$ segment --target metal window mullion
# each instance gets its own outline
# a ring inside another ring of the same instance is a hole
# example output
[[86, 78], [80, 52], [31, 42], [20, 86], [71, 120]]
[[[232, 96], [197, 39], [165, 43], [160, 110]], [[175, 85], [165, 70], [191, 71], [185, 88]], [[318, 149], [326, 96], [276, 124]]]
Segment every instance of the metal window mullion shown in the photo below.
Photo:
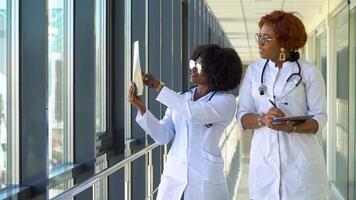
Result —
[[[146, 180], [145, 178], [146, 186], [146, 198], [151, 195], [151, 194], [153, 190], [153, 175], [152, 156], [152, 151], [149, 151], [146, 155], [145, 157], [147, 165], [145, 168], [146, 168]], [[149, 37], [149, 1], [145, 0], [145, 72], [149, 72]], [[145, 90], [145, 100], [147, 106], [149, 101], [148, 96], [148, 90]], [[148, 144], [148, 136], [147, 135], [145, 141], [146, 147]]]
[[[131, 23], [131, 0], [125, 0], [125, 46], [124, 55], [125, 53], [124, 62], [125, 71], [124, 82], [124, 88], [129, 88], [129, 84], [128, 84], [131, 79]], [[125, 118], [125, 150], [124, 155], [125, 153], [125, 157], [130, 155], [131, 151], [129, 143], [126, 143], [127, 140], [131, 139], [131, 106], [127, 100], [124, 104]], [[131, 163], [127, 163], [125, 166], [124, 170], [125, 188], [125, 199], [127, 200], [131, 200]], [[128, 90], [124, 90], [124, 97], [128, 96]]]
[[9, 75], [10, 79], [8, 86], [8, 90], [10, 93], [9, 97], [12, 101], [7, 101], [9, 105], [8, 113], [10, 113], [8, 119], [8, 133], [12, 133], [8, 135], [7, 141], [9, 149], [8, 154], [8, 160], [7, 167], [9, 176], [7, 176], [7, 182], [11, 184], [19, 184], [19, 119], [19, 4], [18, 0], [8, 0], [7, 3], [10, 11], [9, 28], [8, 34], [11, 41], [7, 52], [11, 52], [8, 57], [8, 61], [10, 61], [10, 70], [7, 71]]
[[153, 154], [151, 149], [146, 155], [146, 164], [147, 162], [146, 170], [147, 174], [146, 172], [146, 199], [153, 199], [153, 169], [152, 158]]
[[[124, 86], [125, 88], [129, 88], [129, 83], [131, 79], [131, 2], [130, 0], [126, 0], [125, 5], [125, 59], [124, 63], [125, 67], [125, 81]], [[124, 104], [125, 110], [125, 140], [127, 140], [131, 138], [131, 106], [129, 102], [125, 101], [125, 106]], [[128, 90], [125, 90], [124, 95], [128, 97]]]
[[101, 8], [101, 26], [102, 24], [101, 31], [101, 39], [102, 37], [101, 44], [101, 53], [102, 51], [101, 57], [103, 70], [102, 71], [102, 83], [103, 89], [102, 87], [104, 101], [103, 99], [102, 104], [102, 112], [103, 110], [102, 117], [102, 129], [103, 131], [107, 131], [106, 123], [107, 121], [106, 116], [107, 107], [106, 102], [107, 92], [106, 88], [107, 88], [106, 82], [107, 84], [106, 77], [107, 72], [106, 57], [106, 33], [105, 35], [106, 29], [106, 15], [107, 17], [106, 8], [106, 0], [104, 1], [102, 1]]
[[[95, 93], [94, 97], [95, 99], [94, 118], [94, 123], [95, 129], [94, 127], [95, 133], [95, 139], [97, 139], [96, 134], [101, 131], [99, 131], [97, 125], [98, 109], [97, 104], [98, 90], [97, 86], [98, 78], [98, 71], [99, 73], [98, 66], [98, 58], [97, 54], [98, 38], [97, 25], [98, 27], [97, 20], [97, 0], [95, 0], [94, 3], [94, 34], [95, 38], [94, 45], [94, 49], [95, 53], [94, 54], [95, 58], [94, 65], [95, 65], [94, 70], [94, 87]], [[94, 194], [94, 185], [93, 187], [93, 196]], [[95, 145], [94, 143], [94, 147], [95, 149]]]
[[64, 124], [65, 124], [64, 128], [65, 132], [64, 137], [64, 156], [65, 156], [64, 160], [67, 162], [72, 162], [74, 157], [73, 146], [74, 146], [73, 139], [73, 132], [74, 108], [73, 106], [74, 102], [73, 97], [74, 99], [74, 75], [73, 70], [74, 72], [73, 61], [73, 27], [73, 0], [65, 0], [64, 3], [64, 36], [64, 62], [65, 66], [63, 66], [65, 77], [65, 82], [64, 80], [65, 85], [64, 90], [65, 97], [64, 110], [65, 108], [64, 117], [65, 115]]

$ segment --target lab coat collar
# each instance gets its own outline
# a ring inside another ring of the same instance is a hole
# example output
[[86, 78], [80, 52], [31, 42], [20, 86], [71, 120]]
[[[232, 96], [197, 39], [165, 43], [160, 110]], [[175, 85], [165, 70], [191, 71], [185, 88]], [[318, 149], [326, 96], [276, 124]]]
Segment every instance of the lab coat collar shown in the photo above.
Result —
[[[295, 61], [291, 62], [293, 61], [287, 61], [283, 63], [281, 70], [286, 69], [288, 69], [292, 68], [297, 67], [297, 63]], [[269, 68], [274, 71], [278, 71], [279, 68], [277, 67], [276, 66], [275, 62], [274, 62], [271, 60], [269, 60], [268, 65]], [[298, 61], [300, 60], [299, 58]]]
[[[203, 96], [197, 100], [196, 99], [197, 103], [199, 101], [203, 101], [208, 100], [213, 93], [213, 91], [212, 91], [208, 93]], [[193, 102], [193, 98], [195, 93], [197, 89], [197, 87], [195, 87], [191, 90], [193, 91], [189, 94], [191, 95], [190, 98]]]

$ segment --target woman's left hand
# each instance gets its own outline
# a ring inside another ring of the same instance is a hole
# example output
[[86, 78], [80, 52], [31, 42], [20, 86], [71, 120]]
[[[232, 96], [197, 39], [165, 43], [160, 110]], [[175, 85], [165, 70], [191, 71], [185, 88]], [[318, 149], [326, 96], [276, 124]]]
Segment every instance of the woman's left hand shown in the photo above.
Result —
[[274, 130], [279, 131], [287, 132], [289, 133], [293, 131], [293, 126], [291, 122], [292, 121], [287, 121], [283, 124], [275, 125], [271, 123], [267, 126], [270, 128]]
[[150, 88], [155, 89], [159, 86], [160, 82], [161, 81], [156, 80], [154, 76], [151, 74], [146, 74], [143, 72], [142, 71], [143, 83], [146, 85]]

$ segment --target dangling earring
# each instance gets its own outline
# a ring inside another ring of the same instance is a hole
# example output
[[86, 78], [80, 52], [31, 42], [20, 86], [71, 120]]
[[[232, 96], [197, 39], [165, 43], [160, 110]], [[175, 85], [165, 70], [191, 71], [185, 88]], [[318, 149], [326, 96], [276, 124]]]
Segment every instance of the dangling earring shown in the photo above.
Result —
[[279, 56], [279, 60], [281, 61], [285, 61], [285, 53], [284, 52], [285, 50], [282, 46], [280, 50], [281, 50], [281, 52]]

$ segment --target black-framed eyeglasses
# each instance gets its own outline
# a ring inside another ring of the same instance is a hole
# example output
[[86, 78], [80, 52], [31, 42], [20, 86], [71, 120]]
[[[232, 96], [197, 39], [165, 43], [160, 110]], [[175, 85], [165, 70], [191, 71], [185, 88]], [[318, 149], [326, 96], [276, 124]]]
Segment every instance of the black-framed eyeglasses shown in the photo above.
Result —
[[262, 45], [266, 44], [264, 43], [269, 43], [270, 41], [275, 40], [274, 38], [270, 38], [270, 36], [266, 35], [262, 35], [258, 33], [257, 34], [256, 32], [255, 37], [256, 42], [261, 44]]
[[193, 60], [190, 60], [189, 64], [189, 68], [192, 70], [194, 70], [195, 67], [197, 71], [198, 74], [199, 72], [199, 75], [202, 71], [202, 65], [199, 63]]

